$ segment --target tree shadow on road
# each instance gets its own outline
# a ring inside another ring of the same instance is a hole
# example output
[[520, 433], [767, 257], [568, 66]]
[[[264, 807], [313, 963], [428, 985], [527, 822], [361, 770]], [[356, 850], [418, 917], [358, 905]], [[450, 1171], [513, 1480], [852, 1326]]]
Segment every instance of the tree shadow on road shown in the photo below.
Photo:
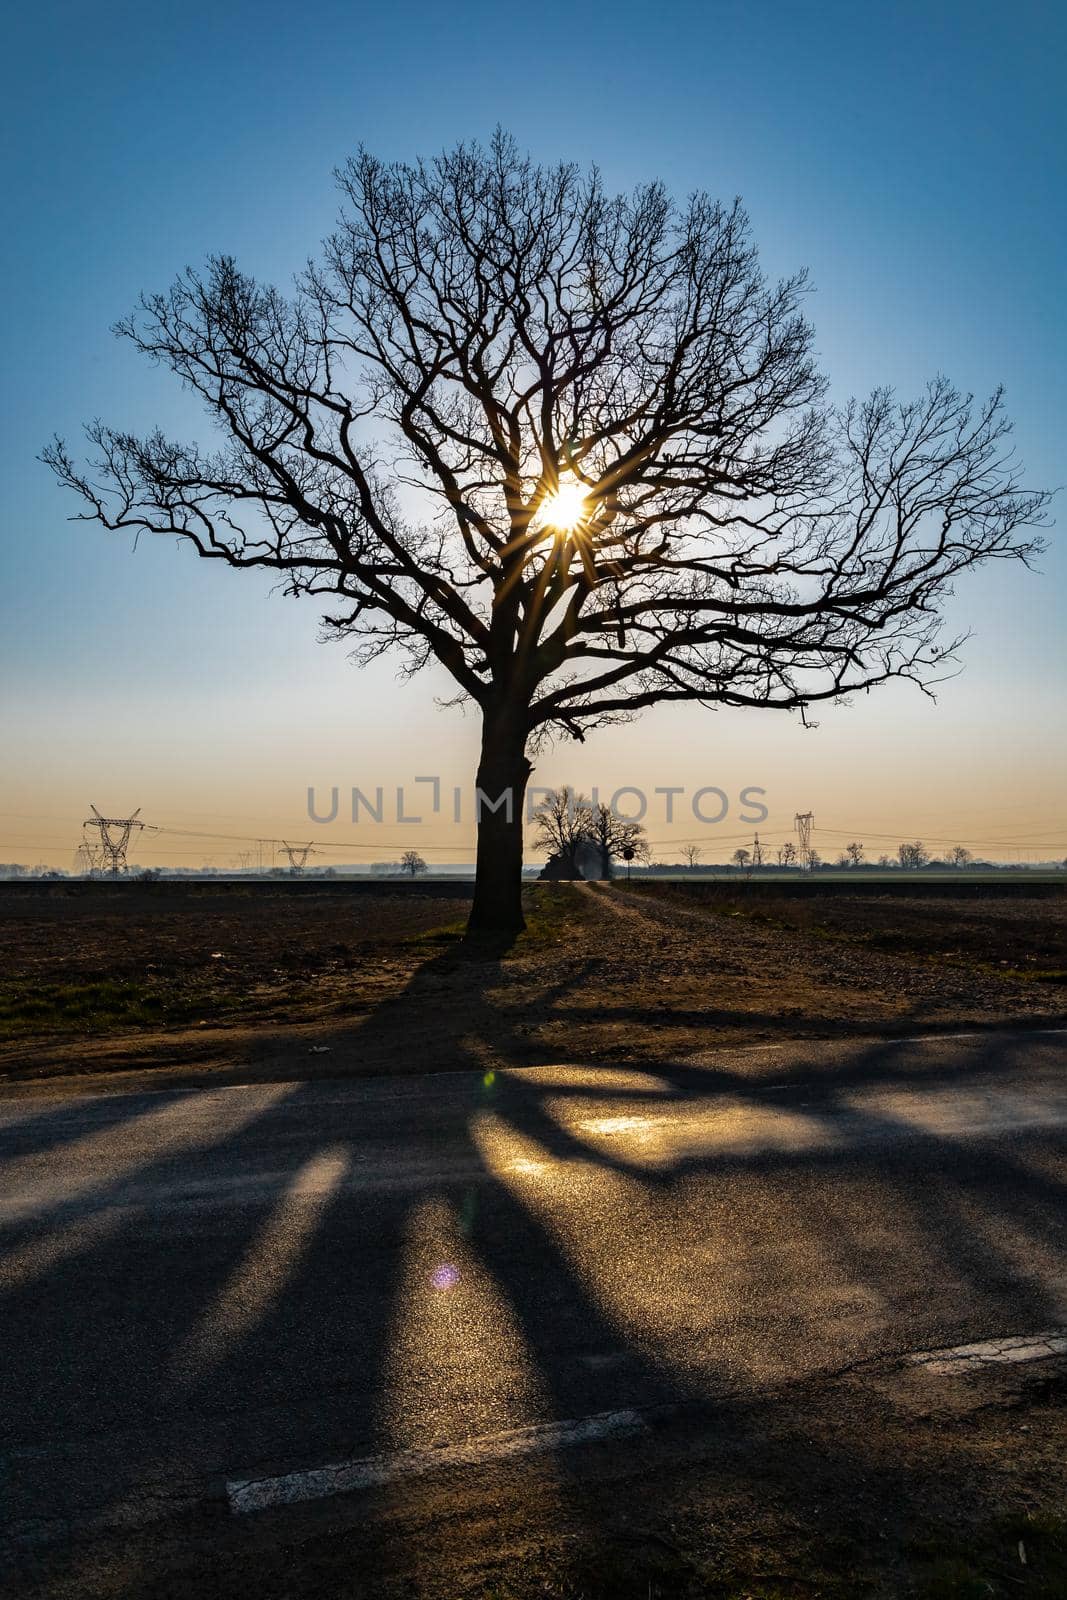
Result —
[[[174, 1097], [111, 1101], [99, 1122], [117, 1171], [2, 1230], [7, 1348], [5, 1436], [22, 1487], [15, 1515], [31, 1520], [45, 1495], [113, 1521], [197, 1492], [204, 1475], [268, 1476], [343, 1459], [635, 1407], [711, 1415], [734, 1391], [760, 1389], [821, 1365], [810, 1352], [835, 1327], [834, 1360], [893, 1356], [900, 1330], [926, 1324], [939, 1344], [985, 1318], [992, 1332], [1044, 1327], [1064, 1315], [1054, 1284], [1064, 1198], [1057, 1140], [1039, 1129], [1026, 1137], [974, 1142], [905, 1106], [900, 1091], [959, 1081], [958, 1067], [917, 1066], [914, 1047], [884, 1040], [805, 1051], [790, 1073], [775, 1068], [772, 1053], [556, 1073], [487, 1069], [480, 1042], [492, 1026], [502, 1055], [516, 1046], [497, 998], [506, 952], [478, 943], [446, 948], [362, 1024], [359, 1046], [374, 1057], [402, 1048], [414, 1014], [470, 1072], [433, 1080], [418, 1139], [390, 1137], [387, 1095], [398, 1105], [409, 1085], [398, 1080], [352, 1094], [323, 1083], [250, 1088], [202, 1097], [220, 1108], [204, 1142], [136, 1144]], [[596, 1544], [626, 1531], [582, 1481], [582, 1456], [557, 1456], [541, 1514], [564, 1520], [571, 1538]], [[622, 1100], [648, 1119], [715, 1115], [738, 1134], [642, 1156], [597, 1113]], [[780, 1478], [791, 1451], [810, 1454], [810, 1440], [771, 1428], [757, 1407], [732, 1427], [738, 1472], [756, 1493], [761, 1472]], [[900, 1493], [905, 1463], [869, 1460], [857, 1438], [823, 1463], [828, 1482], [864, 1478], [874, 1500]], [[1007, 1087], [1026, 1060], [1023, 1043], [993, 1038], [973, 1043], [972, 1071], [993, 1068]], [[21, 1159], [77, 1137], [59, 1106], [26, 1120]], [[362, 1498], [361, 1519], [396, 1515], [410, 1489], [399, 1483]], [[541, 997], [544, 1005], [566, 1004], [586, 970], [580, 956]], [[643, 1500], [644, 1525], [653, 1530], [667, 1511], [651, 1484]], [[215, 1211], [209, 1193], [219, 1178], [237, 1185], [236, 1203]], [[152, 1553], [139, 1569], [122, 1592], [152, 1594]], [[418, 1565], [394, 1543], [381, 1560]]]

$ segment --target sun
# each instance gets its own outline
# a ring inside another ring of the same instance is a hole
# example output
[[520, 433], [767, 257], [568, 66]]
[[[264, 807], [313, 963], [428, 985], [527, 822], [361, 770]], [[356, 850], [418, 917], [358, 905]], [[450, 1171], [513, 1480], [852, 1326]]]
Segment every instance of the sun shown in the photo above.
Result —
[[546, 527], [558, 532], [572, 533], [588, 514], [590, 507], [582, 486], [578, 482], [561, 480], [555, 491], [546, 497], [540, 508], [540, 519]]

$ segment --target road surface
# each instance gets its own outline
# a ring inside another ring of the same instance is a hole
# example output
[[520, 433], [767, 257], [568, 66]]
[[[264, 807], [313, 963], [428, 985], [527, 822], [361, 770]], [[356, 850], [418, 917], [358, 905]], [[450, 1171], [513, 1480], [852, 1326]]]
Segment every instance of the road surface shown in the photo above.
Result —
[[1060, 1329], [1067, 1323], [1063, 1187], [1067, 1172], [1067, 1035], [1030, 1033], [904, 1041], [807, 1043], [727, 1052], [649, 1072], [567, 1067], [73, 1098], [0, 1102], [0, 1284], [4, 1320], [0, 1423], [8, 1493], [5, 1536], [19, 1546], [43, 1546], [90, 1528], [129, 1527], [210, 1505], [230, 1516], [272, 1517], [272, 1505], [431, 1471], [435, 1457], [452, 1471], [513, 1453], [568, 1450], [603, 1432], [636, 1438], [656, 1409], [698, 1407], [869, 1361]]

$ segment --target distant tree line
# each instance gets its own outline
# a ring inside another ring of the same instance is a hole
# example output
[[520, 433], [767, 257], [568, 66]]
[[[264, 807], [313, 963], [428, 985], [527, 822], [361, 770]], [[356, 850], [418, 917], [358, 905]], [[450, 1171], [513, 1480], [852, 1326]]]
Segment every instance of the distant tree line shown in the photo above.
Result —
[[[688, 843], [679, 849], [681, 867], [687, 871], [732, 870], [744, 873], [815, 870], [874, 870], [939, 871], [969, 869], [984, 871], [1008, 870], [1021, 864], [976, 859], [971, 850], [962, 845], [956, 845], [938, 857], [920, 840], [902, 842], [893, 854], [884, 852], [869, 861], [862, 841], [854, 840], [842, 848], [834, 862], [824, 862], [818, 850], [812, 848], [803, 859], [797, 845], [790, 841], [774, 848], [773, 858], [765, 845], [758, 851], [742, 846], [736, 848], [725, 863], [702, 863], [703, 848], [695, 843]], [[654, 872], [678, 872], [678, 865], [656, 861], [648, 869]], [[1061, 861], [1033, 864], [1039, 866], [1067, 868], [1067, 858]]]

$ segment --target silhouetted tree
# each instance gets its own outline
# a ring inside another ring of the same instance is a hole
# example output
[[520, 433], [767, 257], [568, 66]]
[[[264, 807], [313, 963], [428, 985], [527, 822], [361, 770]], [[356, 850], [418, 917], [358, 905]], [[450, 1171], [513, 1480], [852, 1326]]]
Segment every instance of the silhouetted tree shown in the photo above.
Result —
[[589, 813], [589, 837], [598, 851], [602, 878], [610, 878], [613, 860], [622, 859], [625, 851], [632, 850], [633, 854], [627, 859], [646, 862], [651, 858], [644, 827], [638, 822], [621, 818], [607, 805], [599, 802]]
[[929, 853], [921, 841], [915, 841], [900, 844], [898, 848], [898, 854], [900, 865], [905, 868], [916, 869], [925, 866], [930, 859]]
[[961, 868], [970, 864], [973, 859], [972, 852], [967, 848], [957, 844], [949, 851], [949, 860], [953, 867]]
[[694, 844], [690, 844], [682, 847], [681, 852], [682, 860], [689, 869], [695, 868], [699, 863], [703, 849], [698, 845]]
[[864, 862], [864, 847], [862, 843], [857, 841], [852, 841], [846, 845], [845, 853], [847, 863], [852, 867], [858, 867]]
[[795, 864], [797, 857], [797, 846], [791, 841], [786, 841], [777, 851], [778, 865], [789, 867]]
[[426, 873], [428, 869], [427, 864], [423, 857], [415, 849], [409, 849], [402, 854], [400, 861], [400, 866], [402, 870], [413, 878], [421, 874]]
[[435, 658], [482, 715], [478, 788], [497, 806], [481, 806], [472, 927], [521, 928], [522, 797], [538, 741], [556, 730], [575, 736], [667, 701], [797, 710], [896, 678], [936, 682], [955, 645], [938, 642], [939, 605], [959, 574], [991, 557], [1029, 558], [1046, 496], [1024, 488], [1008, 450], [1000, 394], [977, 406], [938, 377], [916, 401], [899, 402], [885, 388], [840, 410], [829, 407], [801, 306], [804, 274], [769, 284], [761, 275], [744, 210], [697, 194], [677, 205], [658, 182], [617, 197], [572, 165], [537, 168], [500, 132], [487, 149], [462, 145], [430, 162], [387, 166], [364, 151], [338, 173], [344, 208], [337, 228], [287, 299], [219, 256], [143, 304], [118, 330], [137, 350], [171, 370], [202, 401], [220, 436], [210, 448], [94, 424], [88, 431], [97, 458], [83, 469], [57, 439], [44, 457], [106, 528], [181, 535], [205, 558], [283, 573], [288, 592], [330, 600], [326, 626], [365, 662], [396, 648], [412, 672]]
[[582, 876], [578, 863], [578, 855], [581, 846], [590, 840], [592, 832], [592, 807], [587, 797], [578, 794], [567, 785], [547, 792], [535, 815], [535, 843], [551, 857], [557, 857], [565, 875], [571, 878], [578, 878]]
[[747, 867], [751, 859], [750, 852], [744, 848], [740, 847], [735, 850], [731, 859], [738, 868], [743, 868]]

